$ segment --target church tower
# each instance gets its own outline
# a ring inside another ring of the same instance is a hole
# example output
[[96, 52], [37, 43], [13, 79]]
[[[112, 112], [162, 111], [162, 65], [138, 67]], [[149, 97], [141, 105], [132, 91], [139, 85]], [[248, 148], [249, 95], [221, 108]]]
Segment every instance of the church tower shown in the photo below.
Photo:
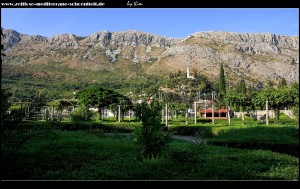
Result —
[[187, 78], [190, 79], [194, 79], [194, 77], [190, 75], [188, 66], [187, 68]]

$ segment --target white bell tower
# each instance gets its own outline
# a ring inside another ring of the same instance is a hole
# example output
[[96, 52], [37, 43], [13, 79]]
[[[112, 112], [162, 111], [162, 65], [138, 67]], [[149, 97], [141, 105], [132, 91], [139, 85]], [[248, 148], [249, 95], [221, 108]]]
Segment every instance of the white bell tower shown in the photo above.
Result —
[[194, 79], [194, 77], [190, 75], [188, 66], [187, 68], [187, 78], [190, 79]]

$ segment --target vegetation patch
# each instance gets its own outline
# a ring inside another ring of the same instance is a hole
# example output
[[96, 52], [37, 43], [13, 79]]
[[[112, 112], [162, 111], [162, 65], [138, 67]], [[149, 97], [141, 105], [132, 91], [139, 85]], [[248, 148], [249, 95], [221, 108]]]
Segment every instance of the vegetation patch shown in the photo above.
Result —
[[287, 155], [264, 150], [254, 150], [227, 148], [226, 147], [208, 146], [201, 150], [195, 150], [194, 144], [188, 142], [173, 140], [170, 143], [168, 149], [164, 150], [162, 156], [155, 158], [146, 159], [142, 161], [136, 159], [137, 150], [132, 138], [128, 136], [117, 135], [107, 136], [100, 132], [78, 131], [69, 131], [53, 130], [33, 138], [29, 141], [18, 151], [16, 155], [10, 157], [1, 166], [1, 179], [4, 180], [299, 180], [299, 159], [295, 157]]

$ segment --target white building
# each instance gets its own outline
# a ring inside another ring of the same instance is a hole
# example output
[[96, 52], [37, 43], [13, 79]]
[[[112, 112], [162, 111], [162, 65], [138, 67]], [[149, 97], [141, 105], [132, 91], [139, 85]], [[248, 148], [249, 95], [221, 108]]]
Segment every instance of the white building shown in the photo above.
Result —
[[[106, 108], [103, 108], [103, 116], [106, 117], [115, 117], [115, 116], [114, 112]], [[89, 110], [96, 112], [98, 112], [98, 108], [89, 108]]]

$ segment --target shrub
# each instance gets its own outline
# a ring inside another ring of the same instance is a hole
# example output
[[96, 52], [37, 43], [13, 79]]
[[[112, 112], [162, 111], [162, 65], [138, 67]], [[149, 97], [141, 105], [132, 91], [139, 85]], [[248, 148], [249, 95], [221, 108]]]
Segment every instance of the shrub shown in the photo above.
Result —
[[295, 106], [293, 108], [292, 106], [292, 111], [299, 123], [299, 107]]
[[142, 121], [142, 125], [133, 131], [134, 140], [138, 145], [140, 149], [141, 155], [145, 158], [155, 158], [166, 148], [167, 144], [171, 139], [171, 134], [167, 131], [163, 131], [163, 127], [161, 125], [161, 111], [162, 107], [158, 102], [154, 101], [148, 105], [147, 103], [138, 104], [135, 108], [135, 114], [138, 120]]
[[89, 121], [91, 119], [92, 115], [91, 111], [86, 107], [84, 106], [80, 106], [74, 110], [71, 114], [71, 120], [74, 121]]

